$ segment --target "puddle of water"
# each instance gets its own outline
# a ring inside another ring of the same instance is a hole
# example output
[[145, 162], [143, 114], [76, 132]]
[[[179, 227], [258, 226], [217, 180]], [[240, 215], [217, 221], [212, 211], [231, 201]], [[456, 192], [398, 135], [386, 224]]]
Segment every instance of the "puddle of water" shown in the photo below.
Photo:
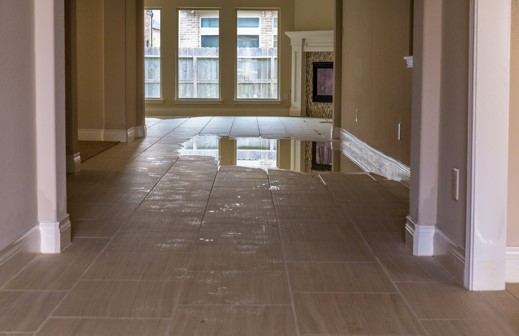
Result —
[[[236, 166], [253, 168], [270, 169], [277, 168], [278, 140], [274, 139], [252, 138], [248, 137], [244, 138], [229, 139], [226, 143], [223, 144], [220, 137], [216, 136], [197, 136], [183, 144], [183, 148], [179, 151], [181, 155], [206, 156], [212, 157], [216, 160], [225, 162], [234, 161]], [[219, 151], [222, 145], [228, 150]], [[221, 157], [226, 155], [232, 158]]]

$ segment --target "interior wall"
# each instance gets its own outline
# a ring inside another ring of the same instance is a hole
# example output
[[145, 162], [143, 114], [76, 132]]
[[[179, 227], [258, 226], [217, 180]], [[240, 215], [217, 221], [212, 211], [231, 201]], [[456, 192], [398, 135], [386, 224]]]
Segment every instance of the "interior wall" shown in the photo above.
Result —
[[[466, 242], [467, 164], [468, 112], [469, 56], [469, 48], [470, 0], [458, 0], [456, 1], [444, 1], [443, 6], [442, 68], [441, 91], [440, 125], [439, 166], [438, 174], [440, 182], [438, 186], [438, 228], [450, 239], [459, 246], [465, 248]], [[452, 171], [455, 167], [460, 170], [459, 201], [454, 200], [452, 190]]]
[[519, 0], [512, 0], [512, 27], [511, 50], [511, 86], [509, 123], [510, 127], [509, 152], [509, 182], [508, 205], [508, 225], [507, 240], [508, 246], [519, 246], [519, 209], [516, 204], [519, 204], [519, 175], [516, 173], [519, 172], [519, 95], [515, 94], [519, 91]]
[[326, 30], [330, 30], [334, 29], [334, 0], [322, 0], [318, 1], [314, 0], [296, 0], [294, 8], [295, 17], [294, 30], [299, 31]]
[[142, 13], [142, 1], [128, 0], [77, 0], [77, 11], [76, 15], [77, 25], [78, 91], [78, 126], [80, 130], [109, 130], [126, 131], [138, 125], [142, 125], [144, 116], [136, 116], [139, 112], [139, 103], [143, 105], [142, 97], [144, 92], [138, 91], [144, 87], [137, 85], [139, 71], [143, 72], [143, 62], [137, 62], [138, 52], [136, 47], [139, 30], [136, 23], [143, 20], [137, 17], [137, 12]]
[[0, 55], [0, 101], [2, 105], [2, 111], [0, 115], [0, 172], [0, 187], [2, 191], [0, 195], [0, 250], [15, 241], [37, 225], [36, 172], [35, 106], [34, 29], [34, 1], [2, 0], [0, 4], [0, 44], [2, 48]]
[[[146, 115], [288, 115], [288, 110], [290, 106], [291, 70], [291, 50], [290, 41], [285, 32], [294, 30], [294, 4], [296, 0], [234, 0], [230, 1], [192, 0], [145, 0], [145, 8], [161, 9], [161, 76], [162, 100], [147, 100], [146, 105]], [[175, 58], [178, 42], [177, 34], [178, 30], [178, 20], [177, 9], [182, 8], [216, 8], [220, 8], [220, 50], [231, 50], [235, 48], [235, 42], [236, 8], [265, 8], [279, 9], [279, 74], [280, 102], [268, 102], [248, 103], [244, 101], [236, 103], [234, 98], [235, 66], [235, 58], [230, 56], [220, 58], [220, 75], [221, 101], [212, 103], [180, 102], [175, 99], [176, 86], [175, 75]]]
[[[342, 106], [341, 127], [375, 148], [405, 164], [410, 165], [412, 69], [408, 69], [403, 58], [410, 55], [411, 25], [411, 0], [344, 0], [343, 5]], [[398, 127], [400, 123], [401, 139], [398, 139]]]
[[77, 92], [78, 127], [81, 129], [104, 129], [104, 19], [104, 0], [77, 0], [76, 6], [77, 10], [76, 20], [77, 24]]

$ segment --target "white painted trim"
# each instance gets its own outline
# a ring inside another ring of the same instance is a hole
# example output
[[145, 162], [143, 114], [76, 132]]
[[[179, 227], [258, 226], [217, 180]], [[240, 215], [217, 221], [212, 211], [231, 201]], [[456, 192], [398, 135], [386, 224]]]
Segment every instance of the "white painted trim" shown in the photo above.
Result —
[[402, 163], [392, 158], [372, 147], [345, 130], [341, 128], [341, 133], [340, 137], [341, 141], [341, 152], [366, 172], [371, 172], [386, 177], [387, 179], [399, 181], [410, 181], [410, 168]]
[[103, 141], [104, 139], [104, 130], [102, 129], [78, 129], [78, 140], [81, 141]]
[[279, 107], [275, 106], [269, 107], [262, 107], [266, 105], [264, 104], [249, 102], [250, 105], [241, 107], [232, 108], [203, 106], [198, 106], [194, 105], [161, 107], [155, 107], [147, 106], [146, 111], [146, 117], [179, 117], [212, 116], [289, 116], [289, 107]]
[[146, 137], [147, 135], [147, 126], [145, 125], [143, 126], [137, 126], [136, 128], [137, 132], [137, 136], [140, 138]]
[[409, 250], [411, 250], [414, 256], [434, 256], [434, 239], [436, 231], [436, 227], [428, 225], [420, 225], [415, 223], [412, 218], [408, 216], [407, 221], [405, 228], [405, 243]]
[[511, 0], [470, 0], [470, 41], [469, 94], [467, 164], [467, 194], [466, 253], [467, 267], [464, 282], [466, 288], [476, 291], [505, 289], [506, 269], [506, 250], [508, 178], [509, 132], [510, 72]]
[[78, 140], [83, 141], [112, 141], [127, 142], [132, 140], [136, 137], [131, 137], [135, 135], [135, 128], [131, 128], [127, 130], [116, 130], [94, 129], [78, 129]]
[[436, 231], [434, 245], [435, 243], [435, 257], [440, 263], [457, 282], [461, 284], [464, 282], [465, 270], [465, 254], [466, 252], [464, 248], [455, 243], [444, 233], [438, 229]]
[[138, 137], [138, 132], [136, 127], [133, 127], [127, 130], [127, 140], [128, 142], [132, 141]]
[[519, 283], [519, 247], [507, 247], [506, 254], [506, 283]]
[[111, 141], [128, 142], [128, 130], [104, 130], [104, 141]]
[[59, 253], [71, 243], [71, 225], [70, 220], [68, 215], [59, 222], [40, 222], [39, 227], [40, 232], [41, 236], [41, 253]]
[[70, 154], [66, 156], [66, 167], [67, 173], [76, 173], [80, 171], [81, 167], [81, 157], [79, 151], [78, 153]]
[[40, 253], [40, 233], [39, 228], [40, 227], [36, 226], [30, 230], [26, 233], [20, 238], [6, 247], [0, 251], [0, 265], [10, 258], [12, 256], [17, 253], [21, 251], [29, 252], [33, 252]]
[[326, 30], [324, 31], [290, 31], [285, 33], [291, 40], [292, 45], [303, 45], [303, 52], [334, 52], [334, 30]]

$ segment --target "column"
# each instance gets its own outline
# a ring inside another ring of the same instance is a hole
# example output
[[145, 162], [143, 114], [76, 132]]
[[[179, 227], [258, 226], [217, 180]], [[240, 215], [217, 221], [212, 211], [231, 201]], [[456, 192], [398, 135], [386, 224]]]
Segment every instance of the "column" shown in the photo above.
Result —
[[65, 39], [64, 0], [39, 0], [34, 2], [35, 10], [35, 78], [36, 106], [37, 170], [38, 216], [41, 235], [41, 253], [58, 253], [70, 243], [70, 223], [66, 208], [66, 177], [65, 146], [66, 142], [65, 127]]

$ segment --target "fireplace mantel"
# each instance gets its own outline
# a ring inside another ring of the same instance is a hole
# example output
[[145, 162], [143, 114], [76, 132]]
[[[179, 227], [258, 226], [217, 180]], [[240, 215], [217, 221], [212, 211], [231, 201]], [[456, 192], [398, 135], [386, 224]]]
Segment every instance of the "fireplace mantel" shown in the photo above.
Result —
[[290, 116], [306, 116], [305, 106], [306, 104], [305, 89], [305, 79], [306, 59], [303, 54], [306, 52], [334, 52], [334, 30], [328, 30], [326, 31], [296, 31], [286, 32], [286, 35], [291, 39], [292, 55], [291, 95]]

